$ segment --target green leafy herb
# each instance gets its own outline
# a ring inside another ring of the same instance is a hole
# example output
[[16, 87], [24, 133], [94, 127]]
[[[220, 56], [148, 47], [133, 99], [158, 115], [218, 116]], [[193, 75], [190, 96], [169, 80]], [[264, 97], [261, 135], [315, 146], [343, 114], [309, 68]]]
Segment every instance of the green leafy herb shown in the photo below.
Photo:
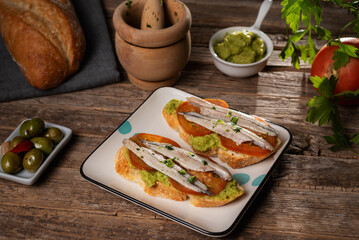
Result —
[[[356, 37], [359, 37], [359, 1], [344, 2], [341, 0], [325, 0], [328, 2], [332, 2], [336, 5], [345, 10], [350, 14], [354, 16], [353, 20], [344, 26], [337, 40], [332, 40], [332, 36], [330, 31], [320, 26], [322, 20], [322, 9], [320, 0], [282, 0], [282, 19], [285, 19], [287, 26], [287, 44], [279, 55], [282, 60], [284, 60], [291, 56], [291, 62], [294, 67], [299, 68], [300, 64], [300, 59], [306, 62], [312, 63], [318, 50], [315, 46], [313, 39], [314, 33], [320, 39], [325, 40], [332, 44], [338, 45], [340, 47], [334, 52], [335, 61], [334, 65], [337, 70], [340, 66], [344, 66], [349, 60], [348, 56], [357, 57], [355, 47], [342, 44], [339, 39], [345, 29], [351, 26], [356, 34]], [[299, 45], [300, 40], [304, 40], [306, 44]], [[293, 33], [289, 37], [289, 29]], [[298, 28], [303, 25], [303, 30]], [[307, 41], [303, 39], [307, 35]]]
[[147, 28], [151, 28], [153, 27], [149, 24], [147, 24], [146, 26]]
[[349, 97], [355, 97], [359, 96], [359, 89], [355, 91], [346, 91], [339, 94], [334, 94], [335, 87], [338, 81], [336, 77], [332, 76], [329, 79], [326, 77], [321, 78], [317, 76], [315, 77], [311, 77], [310, 79], [315, 87], [318, 88], [318, 92], [322, 94], [319, 96], [315, 96], [306, 104], [310, 108], [307, 115], [306, 120], [311, 123], [316, 123], [320, 126], [331, 123], [333, 134], [332, 136], [326, 136], [324, 137], [328, 144], [331, 144], [330, 150], [335, 151], [345, 148], [350, 148], [354, 152], [356, 151], [351, 147], [351, 143], [359, 144], [359, 134], [354, 134], [348, 137], [344, 132], [344, 128], [342, 123], [340, 117], [338, 109], [338, 102], [342, 96]]
[[241, 127], [236, 127], [233, 131], [237, 133], [241, 131]]
[[237, 124], [238, 121], [238, 117], [232, 117], [230, 121], [234, 124]]
[[[316, 35], [320, 39], [328, 41], [328, 45], [334, 45], [339, 47], [334, 52], [333, 59], [334, 70], [338, 70], [341, 66], [345, 66], [349, 62], [350, 57], [359, 58], [359, 50], [353, 46], [341, 43], [340, 38], [345, 29], [351, 27], [358, 38], [359, 36], [359, 1], [327, 0], [325, 2], [331, 2], [338, 7], [346, 11], [355, 18], [347, 24], [341, 29], [338, 39], [333, 40], [331, 32], [321, 26], [322, 20], [322, 9], [320, 0], [282, 0], [282, 19], [285, 19], [287, 26], [287, 43], [279, 55], [282, 60], [286, 60], [290, 56], [292, 65], [298, 69], [301, 61], [312, 63], [318, 51], [315, 46], [312, 36]], [[321, 77], [310, 77], [314, 87], [318, 89], [319, 96], [315, 96], [306, 104], [309, 108], [306, 121], [316, 123], [320, 126], [331, 123], [333, 135], [324, 137], [328, 144], [332, 144], [331, 150], [334, 151], [344, 148], [351, 148], [351, 143], [359, 144], [359, 134], [353, 134], [349, 136], [344, 133], [344, 127], [340, 118], [338, 107], [338, 103], [341, 98], [353, 98], [359, 96], [359, 89], [355, 91], [347, 91], [337, 94], [334, 93], [338, 80], [337, 76]], [[291, 31], [291, 36], [288, 32]], [[300, 45], [299, 43], [305, 43]]]
[[181, 170], [177, 172], [180, 174], [183, 175], [187, 174], [186, 173], [186, 171], [185, 170]]
[[128, 9], [132, 9], [131, 8], [132, 1], [130, 0], [126, 0], [128, 1], [124, 4], [126, 5]]
[[202, 164], [205, 165], [209, 164], [206, 162], [208, 161], [203, 160], [202, 159]]
[[173, 159], [169, 159], [169, 158], [163, 161], [160, 162], [166, 164], [167, 167], [172, 168], [173, 168], [174, 164], [175, 163], [171, 160]]
[[173, 146], [171, 145], [166, 145], [165, 148], [169, 150], [173, 150]]
[[191, 176], [188, 180], [189, 183], [194, 184], [192, 183], [196, 180], [196, 176]]

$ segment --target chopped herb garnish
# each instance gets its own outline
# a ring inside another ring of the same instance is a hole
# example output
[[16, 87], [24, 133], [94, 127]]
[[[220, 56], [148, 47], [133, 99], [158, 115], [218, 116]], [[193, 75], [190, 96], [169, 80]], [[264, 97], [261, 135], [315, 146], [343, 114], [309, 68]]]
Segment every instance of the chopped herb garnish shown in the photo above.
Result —
[[209, 164], [206, 162], [208, 161], [203, 160], [202, 159], [202, 164], [205, 165]]
[[142, 160], [144, 157], [144, 156], [140, 156]]
[[227, 129], [226, 128], [226, 132], [229, 132], [231, 130]]
[[231, 120], [232, 123], [237, 124], [238, 120], [238, 117], [232, 117]]
[[196, 176], [191, 176], [188, 180], [189, 183], [194, 184], [192, 183], [196, 180]]
[[195, 155], [193, 153], [189, 152], [188, 153], [191, 157], [195, 157]]
[[240, 132], [241, 128], [242, 127], [236, 127], [233, 131], [237, 133]]
[[224, 121], [220, 119], [218, 119], [214, 124], [212, 128], [214, 129], [218, 124], [222, 124], [223, 126], [224, 122]]
[[230, 111], [225, 115], [228, 117], [232, 116], [232, 111]]
[[139, 149], [141, 148], [136, 148], [137, 151], [141, 150]]
[[183, 175], [187, 174], [186, 173], [186, 171], [185, 170], [181, 170], [177, 172], [180, 174]]
[[174, 164], [175, 163], [171, 160], [173, 159], [167, 159], [164, 161], [159, 161], [162, 163], [166, 164], [167, 167], [172, 168], [173, 168]]
[[127, 0], [126, 4], [125, 4], [129, 10], [131, 7], [132, 1], [131, 0]]
[[150, 24], [147, 24], [146, 27], [148, 28], [152, 28]]
[[214, 106], [213, 105], [212, 109], [216, 110], [216, 107]]
[[166, 145], [165, 148], [169, 150], [173, 150], [173, 146], [171, 145]]

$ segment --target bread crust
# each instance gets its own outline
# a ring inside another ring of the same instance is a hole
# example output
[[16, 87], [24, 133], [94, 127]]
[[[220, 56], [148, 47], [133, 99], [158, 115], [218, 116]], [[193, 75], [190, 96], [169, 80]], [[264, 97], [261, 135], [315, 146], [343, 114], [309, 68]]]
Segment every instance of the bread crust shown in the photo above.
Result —
[[80, 63], [85, 53], [86, 43], [82, 30], [71, 2], [67, 0], [0, 0], [0, 30], [9, 51], [30, 84], [39, 89], [46, 89], [53, 88], [61, 84], [68, 76], [73, 74], [79, 69]]
[[[219, 147], [214, 149], [210, 149], [205, 152], [201, 152], [194, 149], [192, 150], [198, 154], [209, 157], [213, 157], [218, 156], [218, 158], [229, 166], [234, 169], [241, 168], [257, 163], [265, 159], [277, 150], [281, 143], [281, 142], [278, 136], [276, 139], [276, 145], [274, 150], [268, 154], [260, 157], [253, 156], [232, 151], [227, 149], [223, 149]], [[169, 114], [163, 109], [162, 113], [164, 118], [170, 127], [178, 132], [180, 136], [183, 140], [189, 144], [190, 134], [186, 133], [179, 123], [177, 118], [177, 114]]]
[[144, 191], [151, 196], [165, 198], [178, 201], [182, 201], [190, 199], [190, 203], [197, 207], [217, 207], [222, 206], [231, 202], [243, 195], [244, 189], [237, 184], [237, 188], [241, 190], [239, 194], [238, 194], [232, 198], [221, 200], [213, 199], [202, 196], [190, 195], [182, 192], [178, 190], [171, 186], [168, 186], [160, 182], [156, 182], [154, 186], [148, 188], [141, 178], [140, 171], [134, 168], [131, 168], [126, 157], [126, 152], [127, 148], [123, 145], [117, 152], [115, 159], [115, 169], [117, 173], [126, 179], [140, 184]]
[[172, 187], [164, 184], [160, 182], [156, 182], [156, 184], [150, 188], [146, 186], [146, 184], [142, 181], [140, 173], [138, 169], [131, 168], [126, 157], [125, 153], [127, 149], [124, 145], [118, 151], [115, 158], [115, 169], [118, 174], [127, 179], [133, 182], [139, 183], [146, 193], [150, 195], [169, 199], [179, 201], [183, 201], [187, 199], [187, 194], [183, 193]]

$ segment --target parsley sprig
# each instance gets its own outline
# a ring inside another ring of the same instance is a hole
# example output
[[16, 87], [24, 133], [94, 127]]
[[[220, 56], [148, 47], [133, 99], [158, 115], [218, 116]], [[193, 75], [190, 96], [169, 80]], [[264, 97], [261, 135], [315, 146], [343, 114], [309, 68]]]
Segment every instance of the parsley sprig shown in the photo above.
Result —
[[338, 107], [338, 102], [344, 95], [346, 98], [359, 96], [359, 88], [355, 91], [346, 91], [338, 94], [334, 94], [335, 87], [337, 83], [338, 79], [332, 75], [329, 79], [326, 77], [321, 78], [317, 76], [315, 77], [310, 77], [314, 87], [316, 87], [321, 95], [313, 97], [307, 104], [308, 107], [310, 107], [306, 120], [311, 123], [316, 123], [320, 126], [331, 123], [333, 134], [332, 136], [326, 136], [324, 137], [328, 144], [331, 144], [330, 150], [335, 151], [339, 150], [343, 148], [348, 148], [355, 152], [355, 150], [351, 147], [351, 143], [359, 144], [359, 134], [353, 134], [349, 136], [344, 133], [345, 132], [344, 127], [340, 118]]
[[[351, 27], [356, 36], [359, 37], [359, 1], [325, 0], [334, 4], [345, 10], [355, 18], [348, 23], [341, 29], [338, 39], [333, 40], [332, 35], [330, 31], [320, 26], [322, 22], [322, 15], [323, 11], [320, 0], [282, 0], [282, 18], [286, 20], [287, 28], [287, 44], [279, 55], [282, 60], [284, 60], [291, 56], [291, 64], [299, 70], [300, 64], [300, 60], [307, 62], [312, 63], [318, 51], [313, 40], [315, 34], [317, 38], [328, 41], [328, 45], [335, 45], [339, 47], [334, 53], [333, 58], [334, 62], [333, 65], [335, 70], [338, 70], [341, 66], [345, 66], [349, 61], [350, 57], [359, 58], [359, 50], [353, 46], [341, 43], [340, 38], [345, 30]], [[338, 107], [338, 103], [341, 98], [353, 98], [359, 96], [359, 89], [355, 91], [347, 91], [337, 94], [334, 93], [338, 80], [335, 74], [328, 78], [324, 76], [322, 78], [317, 76], [310, 78], [314, 87], [318, 89], [319, 96], [315, 96], [306, 104], [310, 108], [306, 120], [311, 123], [316, 123], [320, 126], [331, 123], [333, 135], [324, 137], [328, 144], [332, 145], [330, 149], [334, 151], [344, 148], [349, 148], [353, 150], [350, 143], [359, 144], [359, 134], [346, 135], [344, 127], [340, 118]], [[291, 35], [288, 33], [291, 29]]]
[[[323, 12], [320, 0], [282, 0], [282, 19], [285, 19], [287, 28], [287, 35], [288, 39], [286, 45], [280, 54], [280, 58], [284, 60], [291, 56], [291, 64], [298, 69], [300, 65], [300, 59], [306, 62], [312, 63], [316, 54], [318, 51], [313, 40], [314, 33], [319, 39], [329, 41], [329, 44], [334, 44], [339, 46], [339, 48], [334, 54], [336, 62], [336, 66], [345, 65], [349, 60], [349, 56], [355, 57], [357, 50], [341, 43], [339, 39], [333, 40], [331, 32], [319, 25], [322, 23], [322, 14]], [[343, 9], [347, 10], [349, 14], [353, 15], [354, 19], [344, 26], [339, 34], [339, 38], [342, 36], [343, 31], [351, 27], [358, 38], [359, 36], [359, 12], [358, 8], [359, 4], [358, 0], [350, 2], [344, 2], [341, 0], [325, 0], [328, 2], [332, 2]], [[306, 44], [298, 44], [301, 42], [305, 42], [304, 37], [307, 36]], [[292, 33], [291, 37], [289, 33], [290, 29]]]

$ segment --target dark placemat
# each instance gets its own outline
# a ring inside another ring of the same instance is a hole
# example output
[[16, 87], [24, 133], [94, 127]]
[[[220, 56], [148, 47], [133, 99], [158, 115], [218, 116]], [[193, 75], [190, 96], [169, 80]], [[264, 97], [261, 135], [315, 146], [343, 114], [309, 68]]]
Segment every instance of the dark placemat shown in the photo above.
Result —
[[112, 83], [119, 81], [119, 73], [115, 58], [114, 49], [111, 44], [103, 10], [99, 0], [72, 0], [85, 35], [87, 47], [85, 56], [80, 69], [77, 73], [66, 80], [66, 81], [56, 88], [48, 90], [39, 90], [31, 86], [24, 77], [18, 66], [12, 59], [0, 34], [0, 102], [35, 97], [57, 94], [90, 88]]

